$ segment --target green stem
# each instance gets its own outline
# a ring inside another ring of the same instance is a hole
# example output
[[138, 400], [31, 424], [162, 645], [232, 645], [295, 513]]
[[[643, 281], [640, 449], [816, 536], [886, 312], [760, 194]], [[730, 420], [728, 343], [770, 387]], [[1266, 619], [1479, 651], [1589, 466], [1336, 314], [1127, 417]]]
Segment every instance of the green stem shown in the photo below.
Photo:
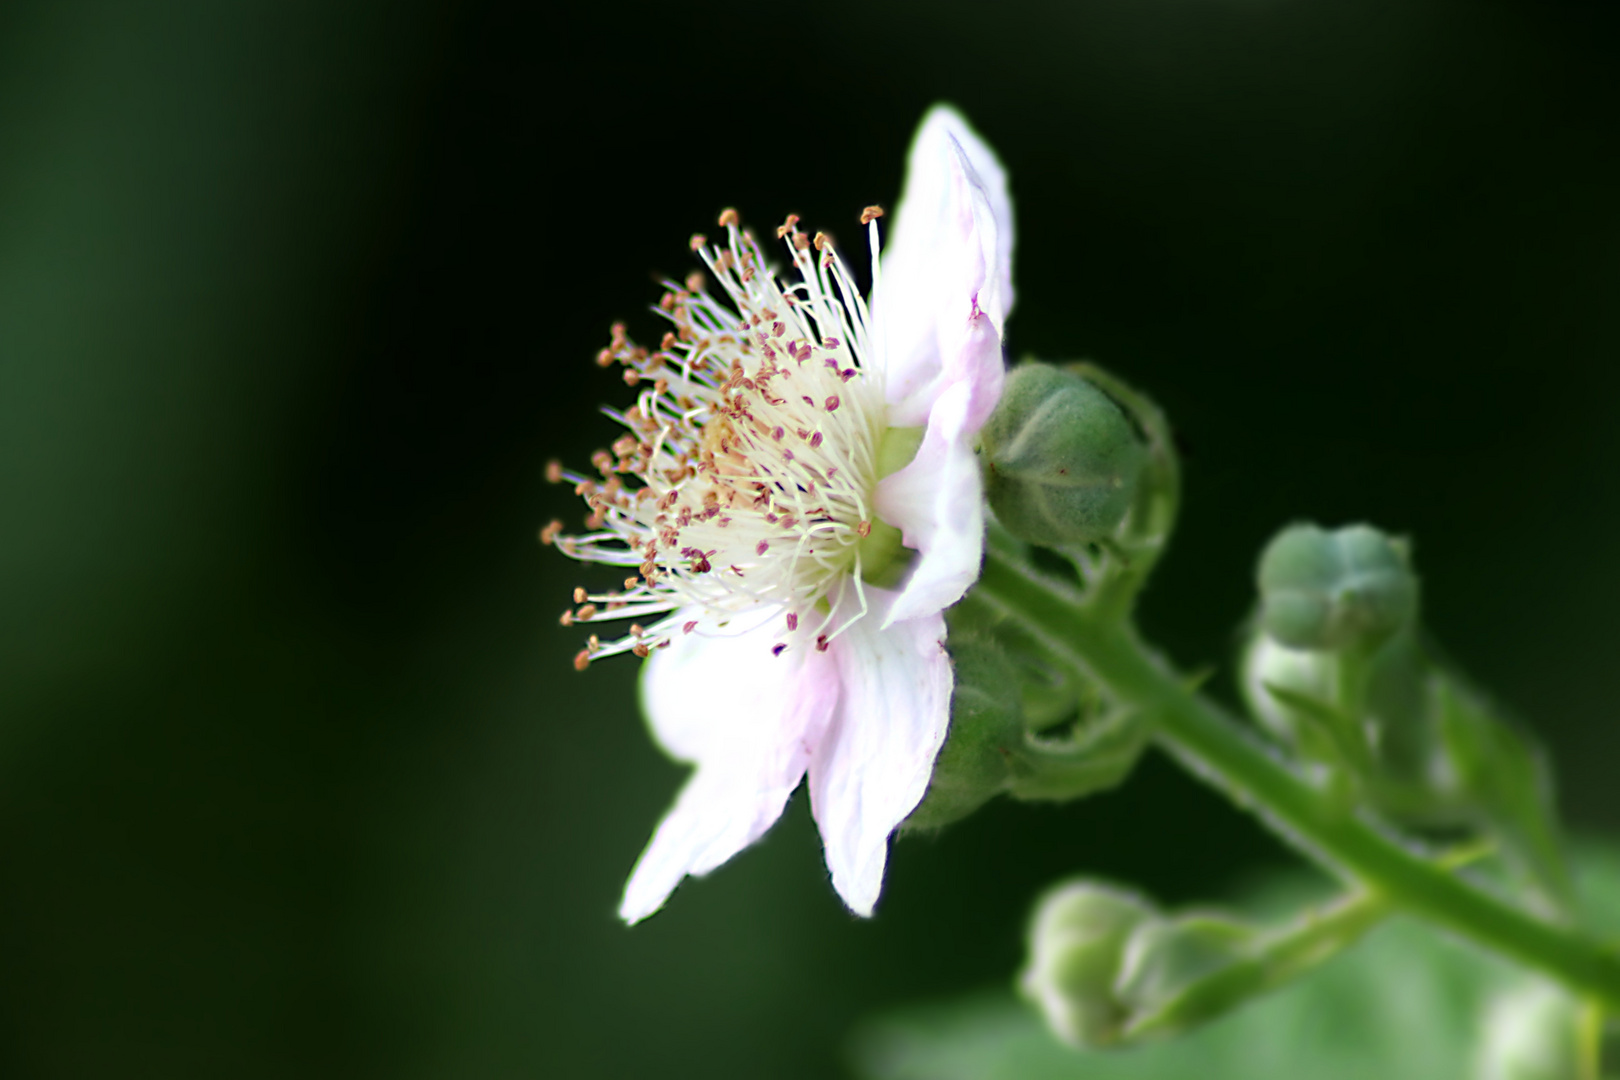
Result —
[[[1181, 1016], [1215, 1017], [1237, 1003], [1286, 984], [1338, 954], [1398, 909], [1396, 904], [1384, 894], [1358, 890], [1321, 909], [1315, 910], [1268, 934], [1253, 946], [1252, 954], [1192, 986], [1178, 998], [1169, 1014], [1151, 1015], [1132, 1023], [1126, 1033], [1133, 1038], [1176, 1026]], [[1474, 844], [1447, 854], [1434, 864], [1442, 870], [1459, 868], [1487, 855], [1493, 849], [1487, 844]]]
[[1017, 618], [1056, 657], [1091, 675], [1121, 700], [1153, 716], [1158, 740], [1197, 775], [1223, 789], [1241, 806], [1256, 813], [1285, 840], [1356, 887], [1380, 894], [1398, 907], [1543, 972], [1612, 1009], [1620, 1008], [1620, 958], [1586, 935], [1541, 921], [1429, 863], [1359, 818], [1340, 812], [1210, 701], [1187, 689], [1184, 678], [1142, 643], [1127, 623], [1090, 618], [1084, 598], [1075, 590], [991, 550], [979, 585], [989, 599]]

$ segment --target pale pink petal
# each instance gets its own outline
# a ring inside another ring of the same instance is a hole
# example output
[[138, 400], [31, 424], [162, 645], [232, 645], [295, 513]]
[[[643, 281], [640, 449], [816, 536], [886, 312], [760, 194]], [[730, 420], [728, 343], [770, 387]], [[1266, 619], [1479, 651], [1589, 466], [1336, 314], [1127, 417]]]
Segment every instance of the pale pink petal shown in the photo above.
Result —
[[953, 674], [944, 646], [946, 626], [940, 613], [879, 629], [878, 614], [889, 598], [882, 590], [867, 588], [877, 609], [835, 639], [829, 652], [836, 657], [843, 687], [838, 707], [809, 764], [809, 783], [813, 813], [819, 826], [834, 887], [853, 912], [870, 916], [881, 890], [890, 834], [922, 800], [947, 729]]
[[[955, 111], [940, 105], [924, 119], [910, 152], [906, 185], [882, 259], [882, 279], [872, 303], [882, 345], [886, 395], [894, 426], [922, 425], [931, 404], [951, 379], [962, 377], [964, 363], [989, 361], [983, 350], [967, 348], [972, 323], [986, 316], [999, 340], [1012, 299], [1010, 268], [1012, 221], [1005, 174], [993, 154]], [[992, 358], [999, 370], [999, 352]]]
[[759, 838], [774, 823], [807, 768], [813, 748], [829, 722], [838, 694], [839, 671], [831, 654], [798, 647], [773, 657], [770, 647], [781, 638], [782, 622], [777, 618], [734, 636], [680, 636], [669, 649], [656, 651], [646, 665], [642, 685], [643, 706], [657, 740], [674, 757], [698, 766], [659, 826], [628, 881], [618, 914], [632, 924], [658, 911], [684, 876], [708, 873]]
[[879, 483], [874, 500], [881, 519], [901, 529], [904, 544], [920, 552], [882, 626], [939, 612], [960, 599], [980, 574], [984, 527], [981, 471], [973, 445], [974, 431], [972, 386], [957, 382], [936, 402], [923, 442], [912, 462]]

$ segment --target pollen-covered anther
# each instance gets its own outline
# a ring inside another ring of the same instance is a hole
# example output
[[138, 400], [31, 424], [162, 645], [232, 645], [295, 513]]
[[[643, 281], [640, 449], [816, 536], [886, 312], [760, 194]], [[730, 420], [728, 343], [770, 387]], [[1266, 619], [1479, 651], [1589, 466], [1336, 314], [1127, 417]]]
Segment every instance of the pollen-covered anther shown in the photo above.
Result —
[[631, 386], [653, 385], [621, 412], [607, 411], [627, 429], [606, 451], [591, 456], [600, 480], [556, 468], [547, 477], [572, 483], [592, 508], [586, 534], [551, 538], [572, 557], [640, 572], [624, 579], [624, 593], [578, 597], [571, 621], [598, 624], [637, 620], [629, 633], [618, 632], [592, 657], [665, 648], [674, 632], [694, 633], [700, 616], [726, 626], [732, 616], [767, 605], [784, 614], [789, 632], [798, 628], [798, 613], [828, 608], [852, 612], [816, 626], [824, 649], [866, 605], [859, 576], [858, 525], [868, 518], [885, 415], [881, 379], [864, 377], [870, 331], [853, 283], [825, 233], [806, 236], [791, 216], [779, 231], [793, 252], [815, 246], [822, 258], [792, 257], [798, 281], [778, 283], [756, 243], [729, 210], [720, 218], [728, 236], [699, 252], [713, 283], [694, 273], [682, 287], [669, 281], [658, 305], [667, 320], [655, 353], [633, 345], [616, 324], [611, 354]]
[[796, 214], [789, 214], [782, 225], [777, 227], [776, 234], [779, 240], [796, 231], [796, 227], [801, 217]]
[[877, 205], [871, 205], [863, 209], [860, 218], [861, 225], [868, 225], [874, 220], [883, 217], [885, 212], [881, 206]]
[[575, 656], [573, 660], [573, 666], [576, 671], [583, 672], [588, 668], [591, 661], [591, 654], [589, 649], [581, 649]]
[[740, 221], [740, 217], [737, 211], [733, 208], [725, 208], [719, 216], [718, 223], [721, 227], [731, 228], [738, 225]]
[[575, 587], [572, 594], [574, 603], [579, 604], [585, 603], [588, 594], [586, 589], [582, 587]]
[[560, 520], [552, 519], [548, 524], [542, 527], [539, 532], [539, 540], [542, 545], [549, 546], [554, 543], [564, 527]]
[[706, 235], [694, 233], [689, 240], [689, 249], [695, 252], [702, 250], [707, 244], [707, 239]]

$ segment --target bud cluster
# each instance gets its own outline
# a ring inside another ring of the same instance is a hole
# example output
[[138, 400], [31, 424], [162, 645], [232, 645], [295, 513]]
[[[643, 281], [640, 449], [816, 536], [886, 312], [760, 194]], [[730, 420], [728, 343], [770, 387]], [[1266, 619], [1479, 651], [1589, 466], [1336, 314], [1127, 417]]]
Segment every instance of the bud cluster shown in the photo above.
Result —
[[1243, 689], [1256, 718], [1348, 807], [1365, 806], [1394, 823], [1411, 828], [1473, 829], [1491, 834], [1551, 909], [1560, 905], [1568, 889], [1555, 835], [1546, 767], [1537, 748], [1455, 672], [1434, 657], [1419, 623], [1419, 588], [1407, 543], [1363, 524], [1332, 530], [1302, 523], [1281, 531], [1266, 548], [1258, 567], [1259, 611], [1244, 658]]

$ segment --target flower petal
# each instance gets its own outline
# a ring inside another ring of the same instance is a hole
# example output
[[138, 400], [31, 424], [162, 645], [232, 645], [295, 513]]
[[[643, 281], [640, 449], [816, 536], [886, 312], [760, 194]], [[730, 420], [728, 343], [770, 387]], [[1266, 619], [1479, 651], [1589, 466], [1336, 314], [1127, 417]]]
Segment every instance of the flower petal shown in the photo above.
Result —
[[924, 118], [908, 157], [907, 181], [881, 261], [882, 276], [873, 302], [886, 370], [886, 397], [891, 406], [891, 422], [900, 426], [920, 424], [948, 379], [946, 370], [970, 359], [982, 363], [990, 359], [981, 351], [963, 353], [969, 325], [979, 313], [988, 317], [999, 339], [1012, 303], [1010, 260], [1014, 229], [1005, 173], [992, 152], [953, 109], [938, 105]]
[[984, 417], [971, 385], [960, 382], [950, 387], [935, 405], [923, 440], [912, 462], [879, 483], [873, 499], [880, 518], [901, 530], [903, 543], [921, 553], [887, 615], [883, 626], [939, 612], [960, 599], [980, 575], [984, 529], [982, 479], [972, 440]]
[[[947, 729], [953, 674], [944, 646], [946, 626], [940, 613], [880, 629], [877, 609], [835, 638], [829, 653], [836, 656], [842, 684], [838, 707], [808, 766], [811, 805], [823, 839], [826, 859], [835, 888], [853, 912], [869, 917], [881, 890], [890, 834], [922, 800]], [[880, 610], [890, 598], [883, 590], [867, 587], [868, 599]]]
[[774, 658], [770, 646], [779, 639], [780, 624], [774, 620], [733, 636], [686, 636], [655, 652], [645, 667], [642, 685], [643, 706], [657, 740], [675, 758], [698, 765], [658, 828], [629, 878], [619, 910], [620, 917], [633, 924], [658, 910], [685, 875], [706, 874], [758, 839], [774, 823], [807, 768], [812, 749], [829, 722], [838, 694], [839, 671], [831, 655], [796, 648]]

